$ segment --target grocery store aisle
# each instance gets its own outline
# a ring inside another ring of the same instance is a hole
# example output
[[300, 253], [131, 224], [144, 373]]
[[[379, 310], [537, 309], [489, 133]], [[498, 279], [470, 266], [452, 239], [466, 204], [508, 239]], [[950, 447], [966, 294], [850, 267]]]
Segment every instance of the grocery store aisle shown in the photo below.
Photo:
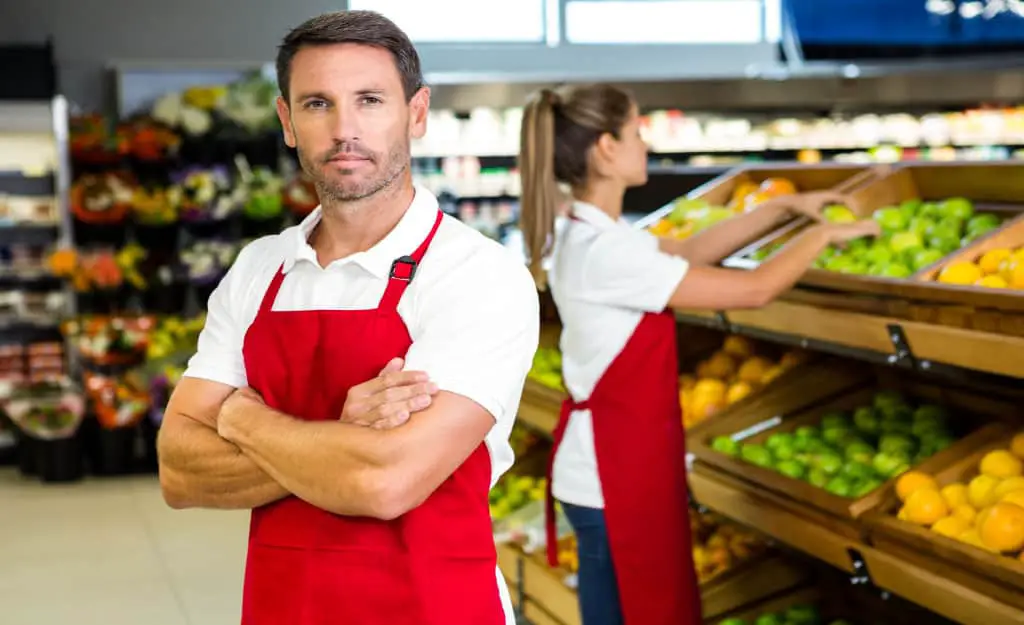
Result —
[[238, 622], [248, 517], [246, 512], [173, 511], [162, 502], [156, 477], [98, 480], [64, 486], [50, 486], [23, 479], [16, 471], [4, 468], [0, 470], [0, 624], [13, 625], [229, 625]]

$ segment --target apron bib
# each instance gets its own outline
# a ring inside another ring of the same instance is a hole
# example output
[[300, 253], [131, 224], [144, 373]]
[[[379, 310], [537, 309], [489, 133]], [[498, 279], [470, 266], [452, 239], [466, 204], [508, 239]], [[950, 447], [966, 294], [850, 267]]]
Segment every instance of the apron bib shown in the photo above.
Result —
[[685, 461], [685, 445], [678, 391], [678, 371], [675, 316], [667, 312], [645, 314], [629, 341], [598, 382], [589, 399], [577, 403], [570, 398], [563, 403], [548, 469], [547, 522], [548, 558], [553, 567], [557, 564], [557, 555], [554, 501], [550, 486], [554, 458], [573, 410], [591, 411], [597, 463], [605, 505], [604, 512], [612, 559], [616, 574], [625, 625], [699, 625], [702, 621], [700, 598], [692, 557]]
[[[505, 620], [496, 579], [496, 558], [487, 499], [491, 476], [490, 456], [483, 443], [458, 470], [419, 507], [393, 521], [333, 515], [292, 496], [252, 511], [243, 597], [242, 625], [504, 625]], [[279, 270], [264, 296], [257, 315], [245, 337], [243, 352], [249, 382], [269, 406], [303, 420], [338, 420], [350, 388], [374, 378], [391, 359], [405, 356], [412, 341], [396, 308], [443, 219], [440, 210], [432, 230], [416, 251], [394, 261], [384, 295], [376, 309], [331, 311], [273, 311], [273, 305], [285, 275]]]

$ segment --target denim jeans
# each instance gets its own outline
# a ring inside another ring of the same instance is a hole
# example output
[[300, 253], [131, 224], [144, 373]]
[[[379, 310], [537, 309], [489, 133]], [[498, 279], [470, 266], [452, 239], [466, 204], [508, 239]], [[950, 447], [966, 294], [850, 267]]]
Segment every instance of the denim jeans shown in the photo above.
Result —
[[623, 625], [623, 620], [615, 572], [611, 557], [603, 510], [572, 505], [561, 502], [562, 507], [576, 535], [579, 559], [578, 592], [583, 625]]

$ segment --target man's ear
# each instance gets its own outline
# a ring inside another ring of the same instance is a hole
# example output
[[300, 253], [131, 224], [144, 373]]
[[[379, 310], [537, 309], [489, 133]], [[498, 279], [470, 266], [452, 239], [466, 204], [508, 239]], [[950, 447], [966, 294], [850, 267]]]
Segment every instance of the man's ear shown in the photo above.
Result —
[[420, 139], [425, 135], [430, 104], [430, 91], [429, 87], [422, 87], [412, 98], [409, 103], [410, 111], [409, 129], [410, 135], [413, 139]]
[[288, 147], [295, 148], [297, 144], [290, 114], [290, 108], [288, 103], [283, 97], [279, 96], [276, 101], [276, 108], [278, 116], [282, 126], [285, 142]]

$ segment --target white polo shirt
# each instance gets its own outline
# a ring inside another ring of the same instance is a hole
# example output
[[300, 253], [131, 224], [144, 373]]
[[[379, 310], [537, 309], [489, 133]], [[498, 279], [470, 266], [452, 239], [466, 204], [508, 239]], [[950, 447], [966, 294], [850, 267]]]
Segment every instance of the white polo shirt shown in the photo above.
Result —
[[[485, 440], [492, 461], [492, 486], [515, 462], [509, 440], [525, 380], [539, 340], [539, 305], [536, 287], [526, 267], [510, 252], [454, 218], [445, 216], [411, 283], [397, 306], [413, 341], [406, 357], [406, 369], [426, 371], [441, 390], [468, 397], [485, 408], [496, 420]], [[209, 300], [206, 324], [199, 338], [198, 348], [184, 375], [240, 387], [248, 385], [242, 351], [245, 334], [255, 317], [267, 288], [282, 264], [286, 274], [272, 310], [352, 310], [376, 308], [384, 292], [393, 260], [413, 252], [429, 233], [437, 217], [438, 201], [429, 191], [417, 185], [413, 202], [396, 227], [372, 249], [335, 261], [323, 269], [307, 240], [322, 214], [318, 208], [300, 224], [247, 245]], [[499, 574], [499, 584], [510, 624], [512, 615], [507, 590]]]
[[[563, 325], [560, 342], [564, 379], [569, 393], [579, 402], [589, 398], [599, 380], [629, 340], [645, 313], [665, 311], [671, 297], [688, 270], [688, 261], [659, 251], [658, 239], [647, 231], [636, 229], [623, 220], [616, 221], [593, 205], [576, 201], [572, 210], [578, 220], [565, 220], [557, 235], [548, 282]], [[591, 415], [589, 409], [571, 413], [563, 440], [555, 456], [552, 480], [553, 495], [560, 501], [589, 508], [604, 508], [604, 501], [598, 472]]]

